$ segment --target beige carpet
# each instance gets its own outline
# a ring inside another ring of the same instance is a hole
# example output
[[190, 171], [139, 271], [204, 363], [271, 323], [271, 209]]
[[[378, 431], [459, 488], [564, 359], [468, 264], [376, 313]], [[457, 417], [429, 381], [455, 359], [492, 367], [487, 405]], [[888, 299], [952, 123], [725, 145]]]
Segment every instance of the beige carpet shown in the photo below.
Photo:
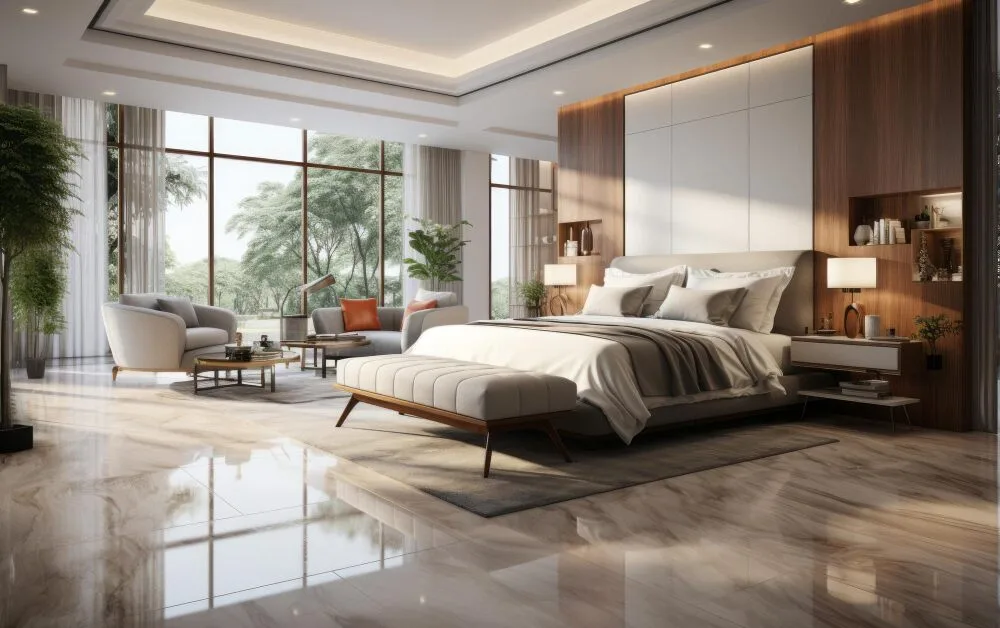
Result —
[[[275, 391], [270, 393], [270, 377], [268, 377], [268, 387], [263, 389], [255, 386], [234, 386], [224, 380], [222, 389], [210, 390], [203, 388], [212, 385], [211, 380], [199, 381], [199, 389], [198, 398], [262, 402], [282, 404], [304, 404], [349, 397], [347, 393], [333, 389], [334, 377], [322, 378], [312, 371], [301, 372], [295, 369], [287, 369], [280, 367], [276, 370]], [[164, 398], [195, 398], [193, 379], [170, 383], [169, 390], [161, 393]], [[257, 384], [260, 378], [259, 371], [244, 371], [244, 381]]]

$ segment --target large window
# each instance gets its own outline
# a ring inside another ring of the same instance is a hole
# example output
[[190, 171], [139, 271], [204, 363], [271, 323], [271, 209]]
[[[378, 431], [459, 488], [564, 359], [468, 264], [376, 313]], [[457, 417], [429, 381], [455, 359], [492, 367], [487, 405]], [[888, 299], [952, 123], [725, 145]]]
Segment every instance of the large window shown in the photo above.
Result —
[[[320, 133], [285, 127], [171, 112], [165, 114], [166, 163], [163, 267], [168, 293], [231, 309], [240, 317], [240, 328], [252, 337], [265, 333], [277, 337], [280, 316], [338, 304], [340, 298], [375, 298], [386, 305], [401, 305], [403, 232], [402, 144]], [[121, 284], [117, 246], [117, 195], [109, 197], [109, 257], [115, 295]], [[329, 273], [336, 277], [336, 285], [302, 300], [295, 287]], [[119, 151], [117, 106], [109, 107], [109, 159]], [[117, 191], [117, 179], [110, 182]]]
[[491, 293], [491, 319], [531, 316], [520, 295], [519, 287], [529, 280], [541, 280], [544, 264], [555, 263], [558, 249], [556, 242], [557, 223], [554, 202], [554, 186], [555, 168], [551, 162], [514, 158], [501, 155], [491, 155], [490, 210], [491, 232], [490, 263]]

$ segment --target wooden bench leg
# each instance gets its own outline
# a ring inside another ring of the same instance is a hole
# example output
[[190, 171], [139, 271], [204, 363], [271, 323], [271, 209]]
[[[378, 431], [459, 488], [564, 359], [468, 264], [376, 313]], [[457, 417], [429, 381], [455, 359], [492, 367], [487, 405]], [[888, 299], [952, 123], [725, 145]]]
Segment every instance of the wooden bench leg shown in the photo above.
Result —
[[344, 423], [351, 412], [359, 402], [359, 399], [355, 396], [352, 395], [348, 402], [337, 423], [335, 427], [341, 427]]
[[563, 455], [567, 463], [568, 462], [574, 462], [569, 452], [554, 426], [550, 422], [546, 421], [544, 424], [543, 429], [549, 436], [555, 446]]
[[492, 451], [492, 444], [490, 438], [490, 433], [486, 432], [485, 449], [484, 468], [483, 475], [484, 479], [489, 477], [491, 461]]

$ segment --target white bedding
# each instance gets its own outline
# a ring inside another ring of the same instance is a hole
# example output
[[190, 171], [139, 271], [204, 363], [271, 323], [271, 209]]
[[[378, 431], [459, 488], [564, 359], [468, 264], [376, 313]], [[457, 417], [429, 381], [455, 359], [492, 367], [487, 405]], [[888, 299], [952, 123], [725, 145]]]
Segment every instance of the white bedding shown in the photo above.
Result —
[[[746, 330], [695, 323], [648, 318], [589, 316], [566, 316], [557, 320], [610, 324], [638, 325], [664, 329], [689, 330], [714, 337], [724, 361], [724, 366], [737, 384], [731, 389], [678, 397], [642, 397], [628, 352], [618, 342], [585, 336], [497, 326], [461, 325], [435, 327], [425, 331], [407, 353], [455, 359], [541, 372], [564, 377], [577, 383], [579, 397], [601, 409], [618, 435], [627, 443], [645, 427], [651, 408], [687, 403], [784, 391], [777, 378], [783, 373], [762, 334]], [[749, 376], [731, 344], [736, 345], [747, 356], [751, 372]]]

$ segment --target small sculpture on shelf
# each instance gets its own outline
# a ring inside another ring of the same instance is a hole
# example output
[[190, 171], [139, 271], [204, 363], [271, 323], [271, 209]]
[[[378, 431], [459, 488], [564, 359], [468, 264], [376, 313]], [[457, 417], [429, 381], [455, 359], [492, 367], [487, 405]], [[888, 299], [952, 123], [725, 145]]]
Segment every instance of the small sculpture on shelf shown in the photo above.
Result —
[[936, 273], [936, 269], [931, 260], [928, 245], [927, 233], [920, 233], [920, 247], [917, 262], [920, 281], [925, 282], [932, 281]]
[[872, 227], [867, 224], [859, 224], [854, 233], [855, 244], [859, 246], [863, 246], [868, 244], [872, 241], [873, 233]]

